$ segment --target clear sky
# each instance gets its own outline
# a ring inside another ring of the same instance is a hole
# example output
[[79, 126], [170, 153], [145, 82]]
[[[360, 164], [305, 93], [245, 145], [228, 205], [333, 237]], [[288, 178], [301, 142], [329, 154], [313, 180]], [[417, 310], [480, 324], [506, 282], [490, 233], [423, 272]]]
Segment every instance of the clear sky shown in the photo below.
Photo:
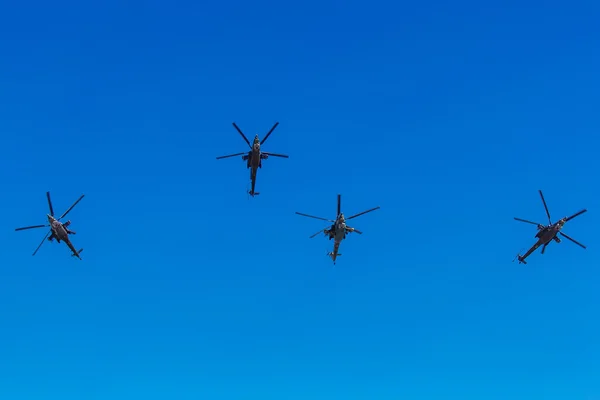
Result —
[[[600, 258], [592, 227], [600, 224], [598, 208], [600, 69], [599, 2], [508, 1], [408, 2], [354, 1], [256, 2], [51, 2], [35, 0], [31, 2], [4, 2], [0, 7], [0, 206], [4, 212], [0, 234], [0, 399], [45, 399], [376, 400], [600, 399]], [[513, 221], [515, 216], [544, 222], [545, 215], [537, 190], [543, 189], [554, 220], [587, 207], [589, 212], [565, 225], [565, 232], [588, 246], [586, 251], [565, 240], [531, 256], [526, 266], [510, 261], [534, 242], [535, 227]], [[71, 214], [74, 245], [84, 248], [83, 261], [71, 258], [65, 244], [46, 243], [35, 257], [31, 256], [45, 230], [14, 232], [15, 227], [45, 223], [47, 189], [51, 191], [57, 214], [83, 194], [87, 195]], [[363, 235], [349, 235], [335, 268], [326, 254], [333, 244], [322, 236], [308, 237], [326, 224], [293, 214], [297, 211], [334, 218], [338, 192], [346, 215], [379, 205], [381, 209], [353, 221]], [[264, 135], [276, 120], [280, 123], [263, 150], [289, 154], [290, 159], [266, 159], [258, 176], [256, 199], [247, 199], [248, 173], [240, 157], [215, 161], [215, 157], [248, 149], [231, 125], [235, 121], [249, 136]]]

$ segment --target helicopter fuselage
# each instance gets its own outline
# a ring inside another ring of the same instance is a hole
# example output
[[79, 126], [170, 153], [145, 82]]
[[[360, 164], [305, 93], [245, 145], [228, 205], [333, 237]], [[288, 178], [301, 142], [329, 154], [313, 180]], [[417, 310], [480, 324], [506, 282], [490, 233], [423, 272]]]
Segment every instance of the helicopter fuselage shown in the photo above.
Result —
[[538, 240], [538, 244], [543, 245], [541, 244], [546, 244], [554, 240], [560, 243], [560, 239], [557, 236], [564, 224], [562, 220], [550, 225], [545, 227], [539, 230], [535, 236]]
[[250, 170], [251, 190], [248, 192], [253, 196], [256, 194], [255, 189], [257, 170], [262, 167], [262, 160], [268, 158], [268, 155], [262, 153], [260, 147], [260, 143], [257, 136], [253, 144], [251, 151], [249, 151], [247, 155], [242, 156], [242, 159], [247, 162], [247, 166]]
[[345, 239], [346, 235], [346, 226], [345, 222], [338, 220], [333, 227], [334, 227], [333, 237], [335, 242], [340, 244], [342, 240]]
[[328, 254], [332, 259], [335, 265], [336, 259], [338, 255], [339, 247], [341, 243], [345, 238], [347, 233], [347, 227], [344, 220], [338, 218], [338, 219], [329, 229], [324, 232], [329, 238], [334, 240], [334, 246], [333, 251]]
[[558, 234], [562, 228], [565, 222], [564, 220], [560, 220], [554, 224], [543, 227], [536, 233], [535, 237], [538, 238], [537, 242], [527, 251], [525, 255], [521, 256], [519, 254], [518, 258], [520, 263], [524, 263], [527, 257], [541, 246], [543, 246], [542, 251], [543, 255], [545, 248], [552, 240], [560, 244], [561, 240], [558, 236]]
[[260, 143], [254, 143], [251, 151], [249, 151], [247, 155], [242, 156], [242, 160], [247, 161], [247, 168], [251, 168], [255, 170], [262, 167], [262, 159], [267, 159], [265, 158], [269, 157], [261, 153], [260, 147]]
[[48, 219], [52, 233], [48, 240], [53, 241], [51, 240], [56, 239], [59, 244], [62, 241], [64, 241], [72, 252], [74, 256], [80, 258], [79, 253], [75, 248], [71, 242], [69, 238], [69, 234], [75, 233], [66, 228], [72, 222], [68, 221], [64, 224], [57, 220], [52, 216], [48, 215]]
[[68, 234], [67, 230], [63, 224], [55, 219], [51, 217], [49, 217], [49, 221], [51, 226], [52, 234], [53, 238], [57, 239], [58, 242], [63, 241], [68, 241]]

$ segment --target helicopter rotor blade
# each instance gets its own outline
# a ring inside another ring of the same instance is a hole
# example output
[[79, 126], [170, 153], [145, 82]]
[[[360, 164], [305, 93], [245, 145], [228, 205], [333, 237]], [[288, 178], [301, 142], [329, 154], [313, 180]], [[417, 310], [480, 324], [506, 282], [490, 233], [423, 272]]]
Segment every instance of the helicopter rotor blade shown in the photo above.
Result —
[[322, 229], [320, 230], [314, 234], [309, 237], [309, 238], [313, 238], [322, 233], [324, 233], [325, 229]]
[[527, 220], [518, 218], [516, 217], [513, 218], [518, 221], [527, 223], [539, 226], [543, 225], [541, 224]]
[[51, 230], [50, 230], [43, 239], [36, 249], [32, 255], [32, 256], [36, 256], [35, 255], [44, 243], [48, 237], [52, 232]]
[[262, 140], [260, 143], [262, 145], [263, 145], [274, 130], [277, 126], [278, 126], [279, 122], [276, 122], [270, 130]]
[[551, 217], [546, 203], [542, 192], [543, 191], [539, 190], [540, 195], [544, 205], [546, 213], [547, 213], [549, 224], [552, 224], [551, 219]]
[[50, 213], [51, 216], [54, 216], [54, 212], [51, 200], [50, 193], [51, 192], [47, 192], [47, 200], [49, 205]]
[[31, 226], [19, 228], [16, 228], [15, 231], [19, 231], [24, 230], [38, 228], [49, 227], [49, 225], [38, 225], [34, 226]]
[[263, 152], [261, 153], [270, 156], [272, 156], [284, 158], [289, 158], [289, 156], [288, 155], [273, 153], [267, 152]]
[[252, 146], [247, 138], [241, 130], [236, 124], [234, 121], [233, 124], [234, 127], [243, 138], [249, 146], [251, 149], [252, 147]]
[[338, 217], [341, 213], [341, 194], [338, 194], [337, 197], [337, 215]]
[[561, 232], [559, 232], [560, 235], [564, 237], [578, 245], [583, 248], [586, 249], [586, 246], [577, 241], [569, 236]]
[[346, 218], [346, 220], [349, 220], [365, 214], [369, 212], [374, 211], [380, 208], [378, 205], [377, 207], [370, 209], [354, 215]]
[[586, 210], [588, 209], [584, 209], [580, 211], [567, 218], [566, 218], [565, 222], [570, 220], [588, 211]]
[[296, 214], [303, 216], [312, 218], [326, 221], [330, 222], [335, 223], [335, 221], [328, 219], [320, 217], [310, 215], [302, 213], [296, 212]]
[[71, 207], [66, 211], [64, 212], [62, 216], [58, 218], [58, 222], [59, 221], [67, 215], [79, 202], [83, 199], [85, 195], [81, 195], [79, 199], [75, 201]]
[[221, 159], [237, 156], [244, 155], [247, 153], [245, 152], [241, 152], [243, 153], [238, 153], [229, 155], [216, 157], [216, 159]]

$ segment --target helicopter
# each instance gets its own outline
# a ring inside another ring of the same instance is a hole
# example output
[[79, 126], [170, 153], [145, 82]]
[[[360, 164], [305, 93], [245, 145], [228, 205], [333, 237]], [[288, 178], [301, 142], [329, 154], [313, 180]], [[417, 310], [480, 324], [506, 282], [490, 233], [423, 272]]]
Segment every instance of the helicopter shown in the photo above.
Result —
[[83, 250], [81, 248], [78, 252], [70, 240], [69, 235], [77, 233], [67, 228], [72, 224], [70, 220], [64, 223], [59, 222], [63, 218], [80, 202], [84, 195], [81, 195], [79, 199], [57, 219], [54, 216], [54, 212], [50, 196], [50, 192], [46, 192], [50, 212], [47, 217], [49, 225], [41, 225], [29, 226], [15, 229], [15, 231], [38, 228], [50, 227], [50, 231], [46, 235], [40, 244], [36, 249], [32, 255], [34, 256], [46, 240], [53, 241], [55, 238], [59, 244], [63, 240], [72, 252], [72, 256], [79, 258], [81, 260], [80, 254]]
[[541, 254], [544, 254], [547, 245], [553, 240], [558, 243], [562, 242], [558, 235], [558, 234], [580, 246], [586, 250], [586, 246], [585, 246], [561, 231], [566, 222], [586, 212], [588, 210], [584, 209], [568, 217], [563, 218], [554, 223], [551, 222], [551, 217], [541, 189], [539, 193], [543, 202], [548, 219], [548, 225], [546, 225], [514, 217], [515, 220], [535, 225], [537, 226], [538, 231], [535, 236], [538, 240], [523, 256], [517, 255], [520, 264], [521, 263], [526, 264], [525, 259], [539, 247], [542, 246]]
[[334, 223], [330, 227], [320, 230], [311, 236], [310, 239], [316, 236], [321, 232], [325, 234], [330, 240], [334, 239], [334, 246], [333, 251], [327, 253], [326, 255], [330, 257], [335, 265], [337, 257], [343, 254], [338, 253], [340, 244], [341, 244], [342, 240], [346, 238], [347, 233], [356, 232], [354, 233], [362, 234], [362, 232], [347, 225], [346, 221], [357, 217], [380, 208], [379, 206], [348, 217], [345, 217], [341, 210], [341, 195], [337, 194], [337, 215], [336, 220], [332, 220], [302, 213], [296, 212], [296, 214], [307, 217], [328, 221]]
[[259, 139], [259, 134], [255, 135], [252, 145], [239, 127], [233, 122], [234, 127], [244, 139], [251, 149], [250, 151], [217, 157], [219, 159], [227, 158], [242, 155], [242, 160], [246, 161], [247, 168], [250, 168], [251, 189], [248, 193], [253, 197], [259, 193], [255, 191], [256, 177], [258, 168], [262, 168], [262, 160], [266, 159], [270, 156], [285, 158], [289, 158], [288, 155], [266, 152], [261, 151], [261, 145], [263, 145], [274, 130], [278, 126], [279, 122], [276, 122], [271, 129], [261, 141]]

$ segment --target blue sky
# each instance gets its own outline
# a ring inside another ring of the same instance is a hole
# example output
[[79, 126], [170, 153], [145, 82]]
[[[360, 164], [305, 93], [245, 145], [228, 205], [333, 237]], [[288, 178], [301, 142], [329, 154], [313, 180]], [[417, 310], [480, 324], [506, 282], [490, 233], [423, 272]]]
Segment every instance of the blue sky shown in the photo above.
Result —
[[[600, 399], [599, 259], [592, 228], [600, 222], [597, 212], [600, 84], [600, 6], [595, 2], [354, 2], [153, 2], [51, 3], [37, 1], [0, 7], [0, 174], [2, 210], [0, 288], [0, 399], [312, 399], [462, 399]], [[565, 225], [565, 232], [588, 246], [586, 251], [566, 241], [531, 256], [526, 266], [510, 262], [517, 252], [533, 244], [535, 228], [512, 220], [513, 216], [544, 221], [544, 211], [537, 190], [542, 188], [554, 219], [588, 208], [589, 212]], [[74, 245], [85, 248], [82, 261], [71, 258], [64, 244], [46, 243], [35, 257], [30, 257], [44, 231], [13, 232], [15, 227], [44, 222], [46, 190], [51, 190], [55, 209], [60, 213], [85, 192], [86, 196], [71, 215]], [[348, 237], [335, 268], [325, 254], [333, 244], [323, 237], [307, 238], [325, 224], [293, 214], [297, 211], [334, 218], [338, 192], [346, 215], [379, 205], [382, 209], [354, 220], [363, 235]], [[281, 122], [263, 150], [290, 154], [290, 159], [268, 159], [257, 177], [258, 197], [247, 200], [248, 172], [239, 158], [215, 161], [216, 156], [243, 151], [246, 145], [230, 124], [234, 121], [250, 136], [265, 134], [275, 121]]]

